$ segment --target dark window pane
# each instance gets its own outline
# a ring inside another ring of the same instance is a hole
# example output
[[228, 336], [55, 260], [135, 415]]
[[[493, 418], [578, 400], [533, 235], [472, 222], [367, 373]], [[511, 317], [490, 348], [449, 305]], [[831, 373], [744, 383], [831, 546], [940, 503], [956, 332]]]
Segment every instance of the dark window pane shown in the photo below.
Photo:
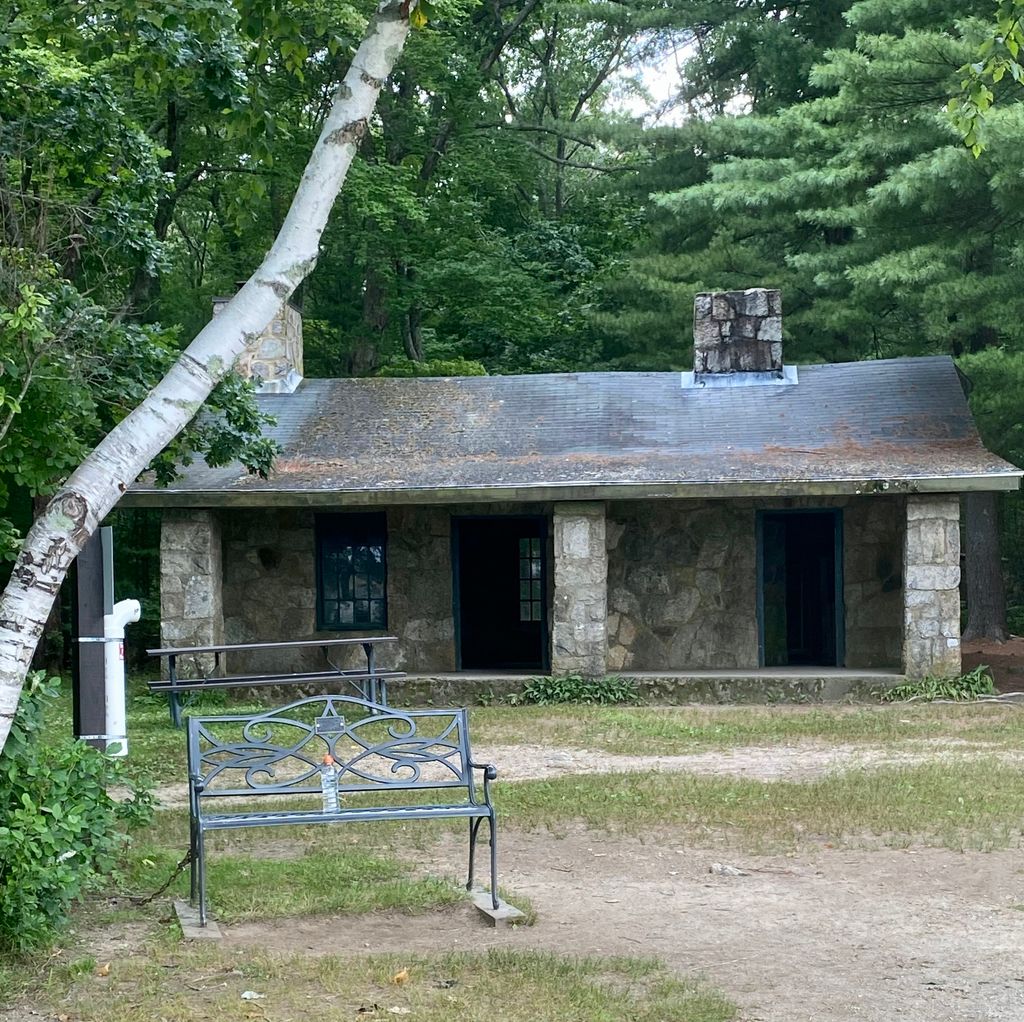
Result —
[[539, 601], [542, 597], [542, 584], [539, 580], [532, 583], [532, 598]]
[[520, 621], [531, 621], [531, 605], [530, 601], [520, 602]]
[[537, 602], [532, 603], [533, 613], [532, 619], [535, 621], [541, 621], [541, 604]]
[[530, 598], [530, 582], [526, 581], [520, 581], [520, 599], [524, 600]]
[[531, 563], [529, 559], [522, 559], [520, 562], [520, 579], [528, 579], [530, 576], [530, 565]]
[[535, 538], [530, 541], [530, 551], [532, 556], [536, 558], [540, 557], [540, 538]]
[[324, 514], [316, 516], [317, 544], [318, 626], [327, 629], [341, 629], [386, 626], [386, 516], [380, 512]]
[[520, 555], [524, 557], [529, 555], [530, 544], [528, 539], [520, 539], [519, 543], [519, 547]]
[[539, 560], [533, 560], [530, 562], [532, 578], [541, 578], [541, 564]]

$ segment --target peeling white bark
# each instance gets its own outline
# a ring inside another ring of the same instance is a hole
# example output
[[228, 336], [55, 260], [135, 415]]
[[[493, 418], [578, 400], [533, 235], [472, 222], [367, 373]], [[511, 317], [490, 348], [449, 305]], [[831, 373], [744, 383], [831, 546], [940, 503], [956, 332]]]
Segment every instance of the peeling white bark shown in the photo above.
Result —
[[262, 332], [284, 302], [316, 264], [321, 236], [381, 90], [403, 48], [409, 31], [408, 16], [416, 1], [382, 0], [338, 90], [278, 237], [257, 270], [217, 317], [204, 328], [141, 405], [111, 431], [68, 480], [30, 530], [0, 604], [0, 751], [9, 732], [27, 670], [55, 597], [71, 563], [95, 529], [142, 470], [190, 421], [216, 384], [244, 350]]

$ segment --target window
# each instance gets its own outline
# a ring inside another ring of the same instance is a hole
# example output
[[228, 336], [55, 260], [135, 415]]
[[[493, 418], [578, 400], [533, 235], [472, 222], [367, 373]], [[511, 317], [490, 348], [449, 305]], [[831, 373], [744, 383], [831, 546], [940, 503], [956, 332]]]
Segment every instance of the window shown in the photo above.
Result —
[[542, 568], [541, 542], [539, 538], [519, 538], [519, 580], [520, 622], [541, 621], [543, 579]]
[[317, 628], [324, 630], [368, 630], [385, 628], [387, 621], [386, 585], [386, 518], [385, 513], [320, 515], [316, 516], [317, 578]]

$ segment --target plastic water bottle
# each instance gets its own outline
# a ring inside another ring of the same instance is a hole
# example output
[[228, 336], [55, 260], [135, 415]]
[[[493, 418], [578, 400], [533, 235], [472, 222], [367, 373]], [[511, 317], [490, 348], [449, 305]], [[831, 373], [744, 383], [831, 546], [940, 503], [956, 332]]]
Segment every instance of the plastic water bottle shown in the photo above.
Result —
[[338, 782], [338, 768], [332, 755], [328, 753], [323, 758], [320, 770], [320, 778], [324, 813], [335, 813], [339, 812]]

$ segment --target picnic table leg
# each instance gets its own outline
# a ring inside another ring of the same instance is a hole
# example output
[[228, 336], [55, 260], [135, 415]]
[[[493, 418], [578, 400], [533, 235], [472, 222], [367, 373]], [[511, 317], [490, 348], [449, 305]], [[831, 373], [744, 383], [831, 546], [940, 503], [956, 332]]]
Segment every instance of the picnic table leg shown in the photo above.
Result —
[[363, 684], [363, 697], [368, 701], [376, 704], [380, 701], [378, 696], [377, 681], [374, 676], [375, 672], [375, 652], [373, 642], [365, 642], [362, 644], [367, 660], [367, 673], [369, 676]]
[[[181, 726], [181, 707], [177, 692], [173, 691], [169, 693], [169, 707], [172, 726], [178, 730]], [[176, 656], [172, 654], [168, 658], [168, 678], [171, 684], [175, 684], [177, 680], [176, 673]]]

